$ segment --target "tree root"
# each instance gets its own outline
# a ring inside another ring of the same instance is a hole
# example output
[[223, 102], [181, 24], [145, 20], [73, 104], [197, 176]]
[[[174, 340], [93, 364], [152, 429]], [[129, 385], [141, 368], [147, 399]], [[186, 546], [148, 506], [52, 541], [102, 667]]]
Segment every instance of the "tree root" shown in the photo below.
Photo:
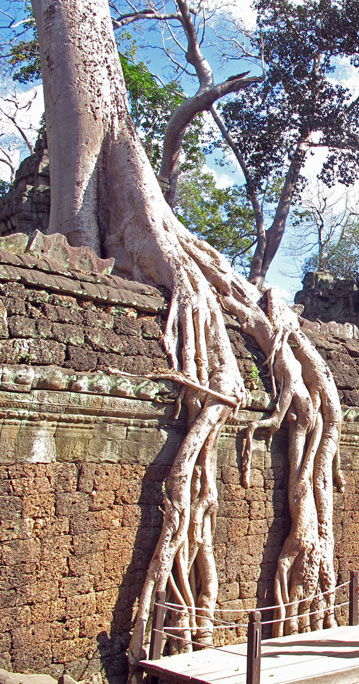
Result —
[[[314, 625], [308, 618], [310, 597], [314, 590], [333, 590], [332, 477], [334, 468], [337, 481], [343, 486], [339, 463], [340, 405], [331, 374], [299, 329], [296, 319], [270, 290], [266, 296], [232, 270], [225, 258], [204, 242], [190, 234], [173, 215], [164, 198], [131, 121], [107, 1], [47, 3], [33, 1], [40, 38], [45, 89], [47, 125], [51, 153], [52, 198], [50, 232], [61, 228], [73, 244], [83, 244], [89, 235], [93, 248], [116, 259], [116, 269], [121, 275], [166, 288], [172, 297], [163, 341], [174, 370], [193, 384], [185, 393], [189, 429], [175, 458], [165, 487], [163, 527], [147, 573], [129, 651], [133, 678], [137, 659], [145, 657], [155, 590], [167, 590], [167, 596], [186, 608], [175, 620], [182, 630], [176, 634], [189, 642], [191, 634], [203, 645], [211, 639], [217, 583], [212, 544], [217, 504], [215, 481], [217, 444], [220, 432], [230, 413], [245, 405], [247, 396], [225, 327], [223, 309], [235, 316], [245, 332], [254, 338], [268, 360], [274, 396], [280, 386], [275, 412], [265, 425], [271, 433], [279, 428], [286, 416], [289, 422], [289, 503], [293, 523], [279, 560], [275, 584], [280, 616], [277, 633]], [[324, 625], [333, 624], [333, 592], [324, 597]], [[251, 441], [257, 424], [248, 427], [246, 483], [249, 487]], [[301, 600], [299, 609], [283, 606], [294, 598]], [[94, 37], [98, 35], [102, 36], [94, 58]], [[68, 60], [63, 59], [62, 45], [65, 35]], [[68, 125], [69, 102], [73, 104], [71, 111], [71, 132]], [[196, 605], [201, 615], [188, 617]], [[63, 159], [72, 172], [63, 174]]]
[[[134, 171], [116, 179], [132, 197], [131, 178], [136, 178], [137, 188], [143, 186], [143, 193], [121, 207], [121, 248], [125, 254], [117, 258], [136, 279], [168, 288], [172, 294], [164, 341], [175, 373], [187, 379], [192, 388], [186, 390], [185, 399], [188, 411], [188, 432], [174, 461], [166, 485], [163, 528], [150, 564], [141, 597], [129, 652], [130, 662], [135, 666], [136, 660], [145, 656], [144, 644], [147, 640], [155, 590], [166, 590], [168, 599], [186, 607], [186, 612], [177, 618], [176, 626], [183, 628], [172, 643], [176, 649], [191, 636], [199, 643], [208, 643], [211, 638], [217, 583], [212, 544], [217, 504], [215, 485], [216, 451], [220, 429], [234, 408], [228, 404], [244, 407], [247, 396], [230, 344], [223, 317], [223, 310], [236, 317], [245, 333], [251, 335], [265, 354], [272, 379], [272, 390], [277, 402], [272, 416], [265, 421], [248, 426], [244, 465], [244, 485], [250, 486], [250, 463], [253, 434], [258, 427], [265, 427], [272, 435], [287, 419], [289, 426], [289, 499], [292, 527], [279, 558], [275, 584], [275, 596], [279, 606], [274, 632], [278, 635], [312, 627], [316, 623], [309, 615], [313, 608], [309, 597], [333, 589], [332, 481], [334, 468], [337, 480], [343, 485], [339, 464], [338, 445], [340, 430], [340, 409], [338, 397], [330, 372], [300, 330], [295, 315], [284, 305], [280, 304], [274, 292], [263, 293], [232, 271], [225, 258], [204, 242], [189, 234], [175, 219], [153, 185], [147, 161], [139, 149]], [[326, 593], [323, 601], [325, 626], [333, 623], [333, 593]], [[201, 617], [188, 617], [194, 606], [202, 609]], [[137, 224], [136, 240], [129, 227]], [[300, 605], [285, 606], [296, 599]]]

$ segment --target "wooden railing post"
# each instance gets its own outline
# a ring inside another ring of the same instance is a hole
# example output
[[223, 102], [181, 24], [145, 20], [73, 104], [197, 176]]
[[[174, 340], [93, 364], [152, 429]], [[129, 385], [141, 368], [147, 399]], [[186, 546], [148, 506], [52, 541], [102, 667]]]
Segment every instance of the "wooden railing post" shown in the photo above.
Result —
[[247, 655], [247, 669], [246, 684], [260, 684], [261, 649], [261, 635], [262, 631], [261, 614], [259, 611], [250, 612], [248, 630]]
[[350, 570], [350, 574], [349, 597], [349, 623], [352, 627], [359, 624], [358, 597], [359, 599], [359, 572]]
[[157, 591], [155, 595], [155, 602], [153, 614], [151, 638], [150, 644], [149, 655], [149, 660], [155, 660], [160, 658], [162, 650], [163, 632], [164, 622], [166, 610], [165, 602], [166, 596], [166, 591]]

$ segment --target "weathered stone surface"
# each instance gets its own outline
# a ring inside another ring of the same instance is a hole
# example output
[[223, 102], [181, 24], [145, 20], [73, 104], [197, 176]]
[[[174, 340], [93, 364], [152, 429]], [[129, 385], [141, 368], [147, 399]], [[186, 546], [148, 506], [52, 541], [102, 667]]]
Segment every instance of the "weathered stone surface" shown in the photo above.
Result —
[[[358, 315], [359, 307], [359, 293], [358, 284], [352, 280], [339, 278], [337, 279], [325, 270], [312, 273], [307, 273], [303, 280], [303, 290], [295, 294], [295, 303], [304, 306], [302, 314], [303, 318], [313, 322], [318, 321], [316, 329], [321, 331], [325, 334], [331, 334], [345, 338], [359, 338], [359, 321]], [[309, 327], [307, 323], [304, 324]]]
[[33, 674], [27, 675], [16, 673], [7, 672], [4, 670], [0, 669], [0, 684], [54, 684], [58, 681], [52, 677], [48, 675], [42, 674]]
[[[173, 401], [178, 389], [173, 383], [149, 380], [142, 376], [160, 367], [168, 371], [168, 362], [161, 343], [163, 322], [158, 312], [166, 305], [160, 293], [135, 283], [126, 291], [126, 282], [114, 276], [87, 273], [85, 282], [75, 270], [52, 273], [48, 259], [45, 264], [33, 254], [20, 262], [4, 262], [14, 279], [1, 284], [0, 299], [6, 309], [4, 336], [0, 341], [0, 504], [2, 553], [0, 564], [0, 663], [10, 669], [70, 676], [80, 680], [102, 672], [105, 681], [124, 682], [126, 675], [126, 648], [138, 596], [162, 525], [163, 483], [185, 431], [185, 423], [173, 421]], [[265, 431], [257, 431], [253, 454], [252, 488], [243, 490], [240, 474], [244, 427], [254, 418], [269, 415], [268, 381], [261, 369], [264, 356], [239, 333], [237, 325], [227, 316], [233, 347], [247, 384], [254, 392], [253, 406], [224, 428], [219, 447], [218, 479], [219, 505], [215, 547], [220, 584], [219, 599], [222, 608], [246, 608], [273, 604], [273, 581], [278, 555], [289, 528], [287, 438], [285, 428], [273, 440], [270, 453], [266, 450]], [[348, 569], [359, 561], [358, 532], [359, 411], [355, 408], [359, 394], [356, 340], [332, 336], [326, 340], [317, 334], [316, 345], [342, 377], [343, 396], [347, 405], [342, 442], [343, 464], [349, 481], [345, 494], [335, 493], [336, 558], [338, 578], [347, 579]], [[108, 372], [109, 367], [134, 374], [130, 377]], [[116, 283], [121, 284], [122, 294], [117, 294]], [[229, 632], [227, 642], [237, 636]], [[76, 284], [69, 292], [69, 281]], [[161, 303], [157, 309], [152, 298]]]
[[111, 273], [114, 263], [114, 259], [100, 259], [90, 247], [73, 247], [69, 245], [65, 236], [58, 233], [51, 235], [44, 235], [41, 231], [36, 231], [27, 248], [28, 252], [38, 257], [47, 257], [57, 262], [63, 263], [66, 267], [74, 268], [76, 270], [88, 272], [96, 272], [106, 274]]

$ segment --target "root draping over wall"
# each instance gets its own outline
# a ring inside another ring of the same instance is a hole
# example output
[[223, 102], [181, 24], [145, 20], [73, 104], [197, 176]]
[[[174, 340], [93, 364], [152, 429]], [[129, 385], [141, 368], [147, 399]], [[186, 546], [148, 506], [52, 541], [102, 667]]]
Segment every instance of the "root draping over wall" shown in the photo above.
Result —
[[[254, 338], [267, 357], [277, 399], [272, 418], [264, 424], [273, 433], [286, 417], [290, 425], [288, 454], [290, 467], [289, 500], [293, 524], [280, 557], [276, 581], [276, 598], [281, 607], [276, 633], [309, 627], [307, 596], [334, 587], [332, 517], [332, 467], [340, 481], [337, 452], [340, 427], [339, 401], [331, 375], [300, 331], [296, 320], [272, 292], [263, 293], [236, 274], [221, 254], [186, 231], [168, 207], [131, 121], [107, 0], [62, 0], [32, 0], [39, 35], [51, 169], [51, 201], [50, 232], [62, 231], [73, 245], [89, 245], [101, 256], [115, 258], [117, 273], [168, 290], [171, 302], [163, 341], [174, 368], [205, 390], [187, 390], [188, 431], [174, 460], [165, 488], [163, 528], [147, 572], [130, 647], [130, 662], [141, 658], [156, 590], [166, 590], [170, 599], [190, 609], [194, 605], [201, 609], [201, 618], [189, 623], [183, 612], [178, 636], [205, 644], [211, 641], [213, 611], [217, 595], [217, 579], [212, 546], [217, 504], [215, 480], [217, 444], [221, 428], [231, 412], [246, 406], [247, 396], [225, 327], [223, 313], [227, 312], [238, 320], [243, 331]], [[301, 598], [300, 616], [283, 623], [287, 598]], [[324, 624], [333, 624], [332, 594], [325, 594]], [[248, 426], [245, 479], [248, 485], [253, 424]], [[221, 399], [205, 395], [207, 387], [221, 395]]]
[[[331, 373], [300, 328], [295, 314], [281, 302], [274, 290], [262, 292], [231, 271], [224, 259], [193, 237], [184, 238], [177, 227], [170, 234], [174, 248], [170, 260], [173, 271], [172, 301], [165, 334], [165, 342], [174, 367], [198, 382], [225, 395], [222, 401], [192, 391], [186, 395], [189, 420], [188, 432], [176, 457], [166, 484], [163, 528], [147, 574], [130, 648], [131, 662], [143, 656], [142, 646], [147, 639], [155, 590], [166, 590], [168, 600], [183, 606], [184, 610], [176, 624], [175, 650], [191, 649], [191, 640], [205, 644], [211, 643], [214, 611], [217, 594], [217, 579], [212, 546], [217, 504], [215, 480], [216, 468], [216, 448], [221, 427], [231, 413], [246, 405], [246, 392], [231, 350], [223, 321], [223, 311], [235, 317], [246, 335], [251, 335], [265, 355], [271, 376], [275, 407], [271, 418], [248, 425], [243, 463], [243, 484], [249, 488], [252, 440], [256, 427], [265, 427], [270, 437], [287, 420], [289, 427], [288, 459], [289, 463], [289, 503], [292, 525], [279, 558], [275, 582], [275, 601], [280, 606], [275, 615], [274, 636], [334, 625], [334, 586], [332, 513], [333, 507], [333, 474], [339, 488], [345, 486], [339, 465], [338, 449], [341, 415], [339, 399]], [[310, 613], [322, 606], [322, 612], [311, 618]], [[194, 606], [200, 609], [196, 617], [190, 617]], [[229, 407], [235, 398], [238, 408]], [[312, 603], [308, 597], [320, 594]], [[299, 600], [299, 605], [284, 605]]]

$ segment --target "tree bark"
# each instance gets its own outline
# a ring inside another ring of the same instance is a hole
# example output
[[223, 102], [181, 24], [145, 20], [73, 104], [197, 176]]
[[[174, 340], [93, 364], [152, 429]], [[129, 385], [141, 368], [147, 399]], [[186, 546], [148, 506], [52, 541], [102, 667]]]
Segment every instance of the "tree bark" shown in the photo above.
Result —
[[[172, 295], [164, 336], [165, 346], [173, 367], [191, 381], [226, 396], [239, 408], [246, 404], [247, 396], [224, 324], [223, 309], [237, 317], [244, 331], [254, 337], [267, 356], [274, 381], [282, 388], [272, 417], [262, 423], [273, 433], [287, 416], [291, 426], [291, 440], [288, 452], [291, 472], [289, 489], [292, 529], [279, 560], [276, 591], [281, 613], [278, 634], [283, 628], [287, 596], [299, 596], [304, 605], [315, 586], [318, 591], [333, 587], [334, 578], [332, 548], [332, 463], [337, 451], [339, 432], [338, 400], [331, 376], [300, 331], [295, 316], [270, 293], [266, 297], [232, 270], [225, 258], [211, 247], [188, 232], [174, 216], [166, 202], [130, 120], [123, 80], [106, 0], [32, 0], [39, 29], [50, 145], [52, 184], [51, 231], [66, 233], [72, 244], [89, 244], [104, 256], [116, 256], [117, 270], [138, 280], [166, 287]], [[163, 528], [148, 570], [129, 651], [132, 678], [137, 679], [136, 662], [147, 654], [145, 648], [155, 590], [166, 589], [168, 597], [185, 608], [177, 617], [176, 641], [190, 649], [192, 636], [203, 645], [211, 641], [217, 585], [213, 546], [217, 500], [215, 483], [217, 446], [220, 430], [233, 409], [219, 399], [190, 389], [186, 395], [189, 429], [173, 462], [165, 488]], [[251, 438], [258, 424], [248, 425], [246, 483], [249, 487]], [[291, 608], [290, 632], [298, 628], [298, 607], [294, 616]], [[325, 616], [327, 624], [333, 623], [331, 598]], [[308, 625], [309, 604], [299, 618]], [[195, 606], [201, 610], [195, 614], [187, 615]], [[320, 541], [314, 555], [313, 539]]]

